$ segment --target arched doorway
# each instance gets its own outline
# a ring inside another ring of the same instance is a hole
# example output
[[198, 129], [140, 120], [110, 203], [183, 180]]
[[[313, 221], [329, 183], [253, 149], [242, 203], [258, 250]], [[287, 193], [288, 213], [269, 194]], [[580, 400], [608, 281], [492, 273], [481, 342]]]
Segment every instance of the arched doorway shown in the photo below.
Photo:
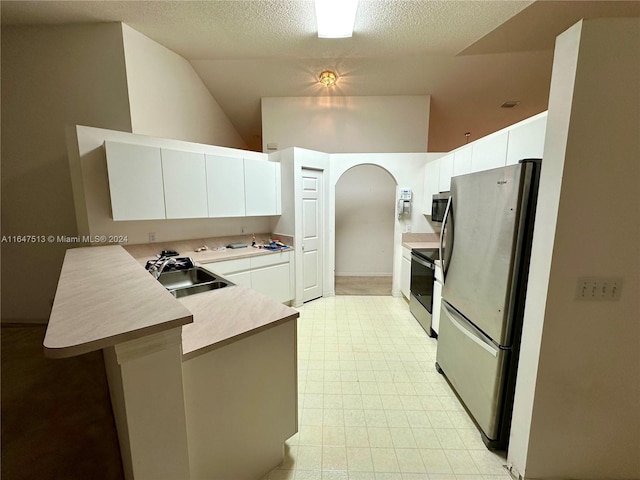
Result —
[[391, 295], [393, 269], [396, 181], [388, 171], [380, 166], [369, 164], [363, 164], [352, 167], [339, 178], [335, 188], [335, 295]]

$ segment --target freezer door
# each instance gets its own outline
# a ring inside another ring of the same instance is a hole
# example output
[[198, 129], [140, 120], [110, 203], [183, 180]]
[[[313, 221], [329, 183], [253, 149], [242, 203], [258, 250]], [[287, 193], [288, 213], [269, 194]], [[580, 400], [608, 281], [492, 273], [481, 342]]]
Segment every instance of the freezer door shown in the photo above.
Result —
[[492, 342], [471, 325], [443, 300], [441, 307], [439, 338], [436, 358], [439, 366], [485, 435], [492, 441], [499, 437], [506, 367], [510, 351], [497, 348]]
[[452, 178], [450, 213], [447, 221], [453, 224], [446, 227], [452, 234], [447, 246], [449, 251], [446, 259], [443, 298], [453, 306], [499, 345], [510, 345], [511, 326], [508, 321], [508, 314], [518, 230], [523, 164], [505, 167]]

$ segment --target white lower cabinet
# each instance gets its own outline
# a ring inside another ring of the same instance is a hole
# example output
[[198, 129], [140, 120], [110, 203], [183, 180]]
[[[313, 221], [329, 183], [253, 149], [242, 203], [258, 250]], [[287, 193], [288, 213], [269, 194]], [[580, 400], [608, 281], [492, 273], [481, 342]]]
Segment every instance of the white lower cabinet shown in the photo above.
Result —
[[410, 249], [406, 247], [402, 247], [402, 258], [401, 269], [400, 288], [403, 295], [408, 299], [410, 294], [411, 266], [411, 253]]
[[287, 263], [256, 269], [252, 269], [251, 274], [251, 280], [252, 288], [270, 297], [279, 302], [285, 302], [291, 300], [289, 276], [289, 263]]
[[241, 272], [230, 274], [223, 275], [225, 279], [226, 279], [237, 285], [240, 285], [248, 287], [252, 287], [251, 278], [251, 271], [244, 271], [246, 272]]
[[291, 282], [291, 253], [289, 251], [269, 254], [204, 264], [204, 268], [227, 279], [235, 284], [249, 287], [281, 303], [290, 302], [293, 298], [293, 290]]

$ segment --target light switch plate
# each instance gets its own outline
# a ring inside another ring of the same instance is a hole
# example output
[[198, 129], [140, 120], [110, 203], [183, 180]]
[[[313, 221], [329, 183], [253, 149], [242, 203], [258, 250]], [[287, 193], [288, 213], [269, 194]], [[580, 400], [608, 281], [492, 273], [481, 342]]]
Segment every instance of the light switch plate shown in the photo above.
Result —
[[581, 277], [577, 279], [576, 292], [576, 299], [588, 301], [614, 301], [619, 300], [624, 280], [620, 277]]

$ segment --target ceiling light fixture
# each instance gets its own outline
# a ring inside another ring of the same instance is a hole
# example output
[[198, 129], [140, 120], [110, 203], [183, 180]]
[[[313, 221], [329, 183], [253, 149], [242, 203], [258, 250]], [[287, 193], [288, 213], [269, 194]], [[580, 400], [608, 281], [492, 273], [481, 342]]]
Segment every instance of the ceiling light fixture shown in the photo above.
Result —
[[347, 38], [352, 36], [355, 21], [355, 17], [358, 6], [358, 0], [315, 0], [316, 17], [318, 30], [318, 38]]
[[337, 80], [337, 76], [334, 72], [330, 71], [327, 70], [322, 72], [319, 77], [319, 82], [326, 87], [332, 87], [330, 86], [336, 85], [335, 84]]

